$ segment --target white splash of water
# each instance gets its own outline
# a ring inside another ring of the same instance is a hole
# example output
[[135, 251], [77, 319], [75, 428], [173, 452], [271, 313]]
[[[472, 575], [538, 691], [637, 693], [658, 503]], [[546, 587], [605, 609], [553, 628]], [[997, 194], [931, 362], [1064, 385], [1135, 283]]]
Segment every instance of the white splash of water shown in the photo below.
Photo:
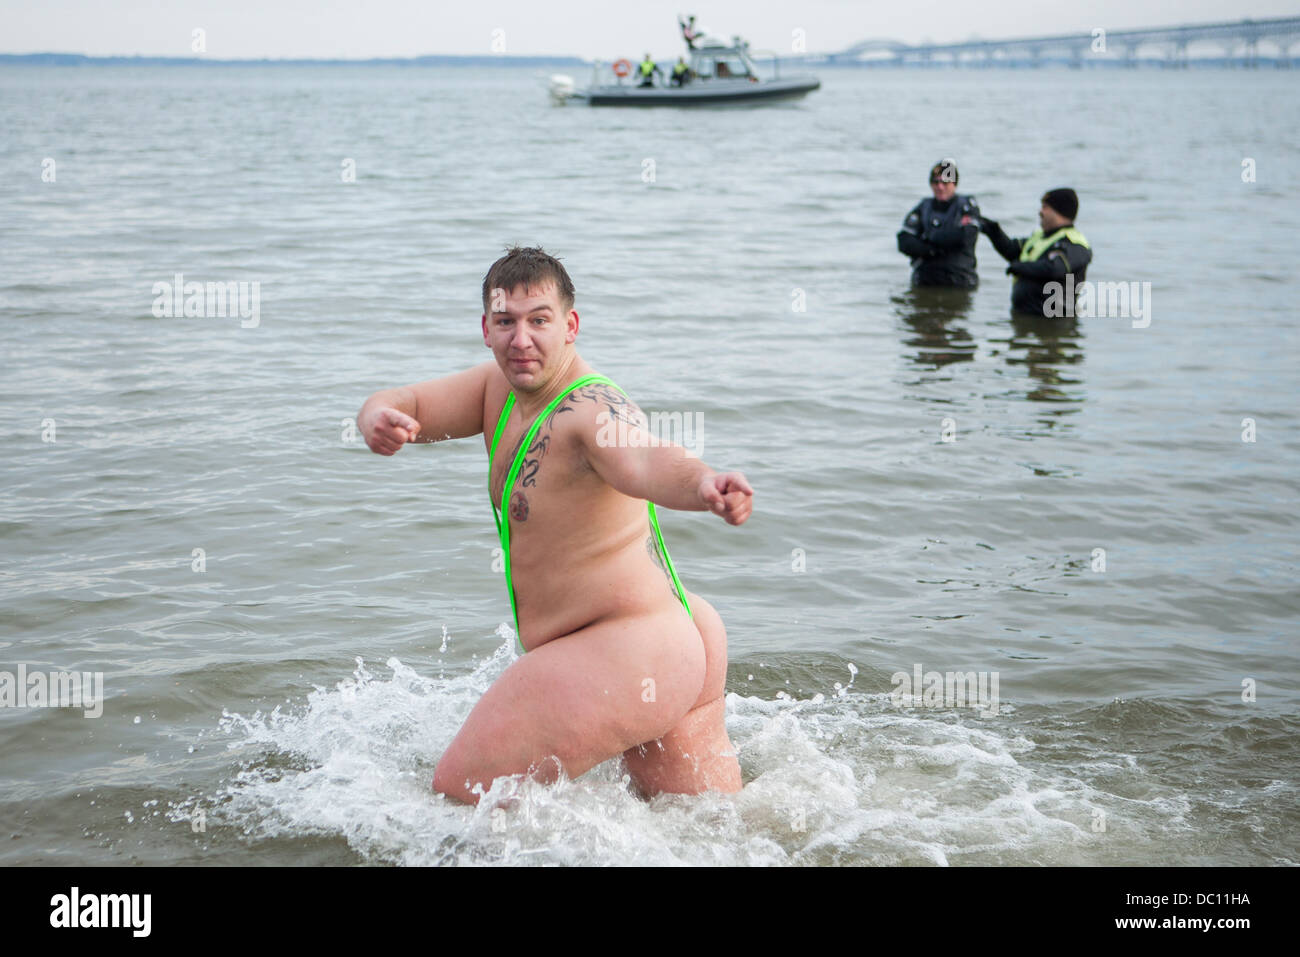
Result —
[[[456, 804], [431, 791], [433, 767], [482, 693], [515, 658], [513, 632], [505, 624], [496, 631], [504, 643], [465, 675], [427, 679], [392, 657], [378, 677], [359, 657], [353, 676], [309, 694], [304, 709], [224, 715], [220, 725], [248, 766], [234, 774], [229, 787], [209, 800], [209, 825], [237, 824], [252, 841], [311, 835], [341, 836], [364, 862], [404, 864], [554, 864], [751, 865], [842, 863], [910, 864], [1087, 862], [1089, 846], [1105, 839], [1087, 827], [1094, 805], [1110, 798], [1076, 781], [1033, 770], [1021, 761], [1036, 745], [1007, 726], [936, 712], [909, 713], [891, 707], [889, 694], [863, 694], [846, 688], [800, 700], [781, 690], [775, 700], [727, 695], [727, 728], [738, 749], [746, 786], [738, 795], [661, 796], [645, 802], [631, 791], [621, 759], [607, 762], [579, 778], [547, 785], [511, 778], [498, 779], [477, 808]], [[1125, 812], [1112, 806], [1113, 821]]]

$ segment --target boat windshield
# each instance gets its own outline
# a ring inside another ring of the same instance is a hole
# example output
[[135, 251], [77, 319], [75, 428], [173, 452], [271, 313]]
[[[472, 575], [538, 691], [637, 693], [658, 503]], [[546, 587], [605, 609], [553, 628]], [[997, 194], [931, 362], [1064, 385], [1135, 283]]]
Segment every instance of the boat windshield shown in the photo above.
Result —
[[736, 54], [717, 55], [708, 54], [698, 56], [695, 71], [699, 77], [723, 79], [732, 78], [748, 78], [751, 74], [751, 70], [745, 59]]

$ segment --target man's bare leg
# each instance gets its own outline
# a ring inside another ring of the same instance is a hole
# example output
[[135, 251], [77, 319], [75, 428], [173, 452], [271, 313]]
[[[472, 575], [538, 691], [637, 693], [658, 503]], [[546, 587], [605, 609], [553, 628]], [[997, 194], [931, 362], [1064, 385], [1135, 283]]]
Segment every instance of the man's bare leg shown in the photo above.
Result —
[[726, 733], [724, 693], [727, 663], [725, 627], [718, 613], [708, 602], [688, 591], [695, 624], [703, 641], [706, 657], [705, 683], [691, 711], [664, 736], [627, 750], [623, 756], [634, 782], [643, 794], [672, 793], [696, 794], [708, 790], [735, 793], [743, 787], [735, 749]]
[[698, 702], [706, 676], [706, 653], [696, 626], [679, 605], [655, 614], [597, 622], [569, 635], [546, 642], [513, 662], [477, 703], [434, 771], [433, 790], [467, 803], [477, 803], [476, 783], [486, 790], [501, 775], [530, 774], [543, 781], [555, 780], [560, 766], [572, 778], [640, 743], [671, 734]]

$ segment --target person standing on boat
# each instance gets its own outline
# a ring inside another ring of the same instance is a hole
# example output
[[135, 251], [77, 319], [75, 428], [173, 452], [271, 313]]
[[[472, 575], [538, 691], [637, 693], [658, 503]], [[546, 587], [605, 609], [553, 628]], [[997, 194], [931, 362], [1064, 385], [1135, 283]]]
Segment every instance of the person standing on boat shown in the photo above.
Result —
[[958, 170], [953, 160], [945, 159], [931, 167], [929, 181], [933, 196], [920, 201], [907, 216], [896, 238], [899, 252], [911, 258], [913, 286], [945, 286], [974, 289], [977, 285], [975, 247], [980, 230], [980, 212], [974, 197], [957, 195]]
[[1088, 241], [1074, 225], [1079, 203], [1076, 192], [1069, 188], [1051, 189], [1042, 196], [1039, 214], [1040, 227], [1029, 237], [1022, 239], [1009, 238], [995, 220], [983, 219], [980, 229], [988, 236], [999, 253], [1011, 263], [1005, 272], [1016, 277], [1011, 296], [1013, 310], [1039, 316], [1049, 317], [1048, 300], [1053, 298], [1053, 286], [1058, 297], [1067, 275], [1073, 275], [1071, 290], [1084, 282], [1092, 254]]
[[639, 87], [654, 87], [653, 76], [658, 74], [662, 83], [662, 73], [656, 63], [647, 51], [638, 68], [639, 74], [641, 81]]
[[696, 49], [695, 42], [698, 39], [699, 35], [695, 28], [695, 15], [690, 15], [687, 20], [683, 20], [679, 14], [678, 20], [684, 40], [690, 50]]
[[684, 86], [689, 81], [691, 74], [690, 67], [686, 63], [683, 57], [679, 57], [677, 62], [673, 68], [671, 81], [673, 86], [678, 87]]

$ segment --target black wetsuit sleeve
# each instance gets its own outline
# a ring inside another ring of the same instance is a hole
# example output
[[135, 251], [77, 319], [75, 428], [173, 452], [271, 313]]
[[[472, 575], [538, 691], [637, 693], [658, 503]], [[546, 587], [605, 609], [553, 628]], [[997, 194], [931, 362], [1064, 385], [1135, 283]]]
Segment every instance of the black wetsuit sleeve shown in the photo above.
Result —
[[1091, 250], [1067, 240], [1064, 244], [1064, 252], [1068, 259], [1069, 272], [1079, 272], [1085, 269], [1091, 260]]
[[900, 230], [897, 235], [898, 251], [912, 258], [934, 258], [939, 252], [937, 247], [906, 230]]
[[925, 237], [927, 241], [942, 250], [966, 249], [972, 251], [978, 238], [980, 219], [978, 206], [972, 201], [968, 201], [962, 211], [963, 217], [969, 218], [969, 223], [962, 225], [933, 229]]
[[927, 236], [928, 242], [941, 249], [960, 249], [966, 247], [973, 247], [978, 237], [979, 230], [977, 226], [973, 224], [968, 225], [934, 229]]
[[1014, 262], [1008, 267], [1007, 272], [1016, 276], [1040, 280], [1063, 279], [1067, 271], [1060, 259], [1049, 255], [1033, 262]]
[[989, 238], [997, 252], [1005, 259], [1012, 262], [1018, 260], [1024, 242], [1007, 236], [997, 221], [984, 217], [981, 220], [981, 229]]
[[969, 245], [973, 245], [978, 235], [978, 227], [973, 225], [933, 229], [927, 238], [930, 243], [942, 249], [959, 249]]
[[897, 233], [897, 244], [900, 252], [914, 259], [918, 258], [925, 259], [937, 257], [940, 251], [933, 245], [921, 238], [921, 204], [917, 204], [909, 213], [904, 221], [903, 228]]

